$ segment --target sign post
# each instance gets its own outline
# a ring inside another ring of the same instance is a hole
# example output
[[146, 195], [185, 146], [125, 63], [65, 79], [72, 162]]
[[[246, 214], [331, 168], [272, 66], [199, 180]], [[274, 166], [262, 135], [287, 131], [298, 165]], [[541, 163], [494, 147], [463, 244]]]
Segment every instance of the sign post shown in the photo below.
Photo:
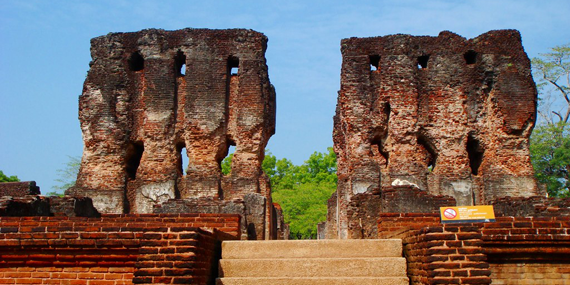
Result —
[[440, 207], [440, 214], [442, 223], [460, 223], [483, 222], [495, 222], [495, 218], [493, 206], [486, 205], [484, 206], [470, 206], [448, 207]]

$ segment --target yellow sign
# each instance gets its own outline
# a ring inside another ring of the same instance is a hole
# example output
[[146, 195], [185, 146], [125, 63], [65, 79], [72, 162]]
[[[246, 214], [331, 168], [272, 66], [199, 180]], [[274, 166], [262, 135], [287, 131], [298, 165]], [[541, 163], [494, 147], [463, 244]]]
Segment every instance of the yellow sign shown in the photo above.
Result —
[[488, 205], [484, 206], [470, 206], [448, 207], [440, 207], [441, 222], [444, 223], [476, 222], [494, 222], [495, 218], [493, 206]]

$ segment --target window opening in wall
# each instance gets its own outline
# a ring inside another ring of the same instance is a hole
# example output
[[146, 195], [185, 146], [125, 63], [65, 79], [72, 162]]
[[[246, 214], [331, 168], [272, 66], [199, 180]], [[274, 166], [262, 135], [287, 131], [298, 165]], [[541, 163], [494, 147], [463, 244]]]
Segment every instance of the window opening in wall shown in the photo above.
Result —
[[232, 56], [230, 56], [228, 60], [228, 64], [229, 74], [232, 75], [237, 75], [239, 71], [239, 58]]
[[417, 61], [417, 65], [418, 69], [422, 69], [427, 68], [430, 55], [425, 55], [423, 56], [418, 57]]
[[223, 175], [227, 175], [231, 173], [231, 168], [233, 157], [236, 147], [235, 148], [235, 143], [231, 142], [229, 143], [231, 143], [228, 148], [228, 151], [226, 156], [221, 162], [220, 167], [221, 165], [221, 170]]
[[428, 153], [428, 156], [427, 167], [430, 172], [436, 167], [437, 157], [437, 152], [435, 146], [429, 142], [427, 138], [422, 135], [420, 135], [417, 139], [418, 144], [422, 146]]
[[139, 71], [144, 69], [144, 60], [142, 56], [141, 56], [139, 52], [135, 52], [129, 57], [128, 62], [129, 67], [131, 71]]
[[180, 141], [176, 146], [178, 158], [177, 157], [178, 169], [179, 175], [183, 176], [187, 173], [187, 169], [189, 161], [186, 148], [184, 143]]
[[144, 144], [141, 142], [132, 142], [128, 144], [126, 154], [126, 172], [128, 179], [132, 180], [136, 179], [137, 172], [144, 150]]
[[176, 55], [174, 59], [175, 63], [174, 65], [177, 76], [184, 76], [186, 72], [186, 57], [183, 52], [179, 50]]
[[467, 143], [467, 149], [470, 167], [473, 175], [478, 175], [479, 168], [482, 162], [484, 153], [484, 149], [483, 148], [480, 144], [478, 140], [471, 135], [469, 135]]
[[380, 62], [380, 56], [378, 55], [369, 55], [370, 70], [372, 71], [376, 71], [379, 70]]
[[464, 55], [464, 58], [466, 62], [466, 64], [475, 64], [476, 62], [477, 54], [478, 53], [472, 50], [468, 50]]

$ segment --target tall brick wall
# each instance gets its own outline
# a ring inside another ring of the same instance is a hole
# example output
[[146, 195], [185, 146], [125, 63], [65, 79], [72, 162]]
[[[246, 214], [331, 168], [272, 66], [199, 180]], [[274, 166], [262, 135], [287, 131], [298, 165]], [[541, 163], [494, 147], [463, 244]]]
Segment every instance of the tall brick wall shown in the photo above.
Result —
[[514, 30], [501, 30], [489, 32], [469, 40], [450, 32], [442, 32], [436, 37], [401, 35], [367, 38], [352, 38], [341, 40], [342, 57], [341, 84], [334, 123], [333, 141], [338, 161], [338, 176], [337, 201], [330, 204], [337, 208], [328, 210], [337, 216], [328, 218], [327, 233], [328, 238], [346, 238], [350, 236], [347, 210], [354, 196], [363, 193], [372, 193], [388, 186], [413, 185], [433, 195], [445, 195], [453, 197], [459, 205], [485, 204], [498, 197], [511, 196], [530, 196], [538, 194], [528, 151], [529, 137], [534, 126], [537, 100], [535, 85], [531, 77], [530, 62], [521, 44], [520, 34]]
[[[217, 275], [217, 261], [220, 256], [221, 240], [238, 239], [240, 216], [224, 214], [190, 214], [188, 215], [107, 215], [100, 218], [36, 217], [0, 217], [0, 283], [5, 284], [158, 284], [211, 284]], [[206, 231], [197, 227], [211, 230]]]
[[[103, 213], [152, 213], [153, 206], [171, 199], [209, 197], [220, 199], [242, 198], [245, 193], [260, 193], [270, 200], [269, 192], [265, 188], [267, 177], [262, 175], [261, 164], [268, 139], [275, 131], [275, 92], [269, 81], [265, 57], [267, 39], [263, 34], [250, 30], [237, 29], [227, 30], [187, 29], [172, 31], [150, 29], [131, 33], [114, 33], [92, 39], [91, 44], [92, 61], [79, 102], [79, 116], [85, 147], [76, 185], [67, 194], [91, 197], [96, 208]], [[220, 164], [232, 144], [236, 146], [232, 164], [232, 172], [223, 184]], [[182, 156], [188, 156], [188, 165], [182, 165]]]

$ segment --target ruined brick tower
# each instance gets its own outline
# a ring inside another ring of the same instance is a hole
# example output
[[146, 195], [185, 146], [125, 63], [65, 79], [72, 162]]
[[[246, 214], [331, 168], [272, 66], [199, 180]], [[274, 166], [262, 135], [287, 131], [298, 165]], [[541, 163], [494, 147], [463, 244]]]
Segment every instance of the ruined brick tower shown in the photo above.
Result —
[[485, 204], [498, 197], [536, 195], [538, 191], [529, 156], [529, 138], [535, 122], [537, 94], [531, 75], [530, 62], [521, 44], [520, 34], [512, 29], [490, 32], [469, 40], [450, 32], [443, 32], [437, 37], [402, 35], [368, 38], [351, 38], [342, 40], [341, 47], [343, 58], [340, 89], [334, 124], [334, 146], [338, 159], [338, 189], [329, 202], [327, 237], [347, 238], [347, 207], [353, 197], [360, 193], [381, 192], [384, 187], [411, 185], [433, 195], [449, 195], [457, 200], [457, 205]]
[[[212, 200], [227, 200], [244, 197], [246, 193], [257, 193], [271, 201], [268, 180], [261, 170], [265, 147], [270, 137], [275, 131], [275, 92], [269, 80], [265, 56], [267, 39], [263, 34], [250, 30], [237, 29], [227, 30], [189, 29], [173, 31], [151, 29], [132, 33], [114, 33], [92, 39], [91, 44], [92, 61], [79, 102], [79, 115], [84, 141], [84, 150], [80, 169], [75, 187], [68, 190], [66, 194], [92, 197], [96, 209], [104, 213], [151, 213], [154, 206], [172, 199], [206, 198]], [[220, 164], [231, 145], [236, 146], [231, 174], [225, 178], [221, 173]], [[182, 165], [182, 156], [188, 156], [189, 165]]]

